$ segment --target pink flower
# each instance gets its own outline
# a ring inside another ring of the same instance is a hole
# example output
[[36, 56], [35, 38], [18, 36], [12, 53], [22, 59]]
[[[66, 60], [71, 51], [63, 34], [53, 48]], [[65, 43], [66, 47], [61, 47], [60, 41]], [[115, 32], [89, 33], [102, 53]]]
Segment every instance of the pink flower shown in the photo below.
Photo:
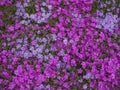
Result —
[[31, 45], [35, 46], [37, 42], [34, 40], [31, 42]]
[[54, 57], [56, 58], [51, 59], [49, 63], [52, 65], [56, 65], [58, 62], [59, 58], [58, 57]]
[[7, 28], [8, 33], [9, 32], [13, 32], [15, 30], [13, 26], [8, 25]]
[[81, 74], [82, 73], [82, 69], [78, 69], [78, 73]]
[[38, 86], [41, 85], [41, 84], [45, 79], [44, 75], [40, 74], [40, 76], [39, 74], [37, 78], [36, 76], [36, 81], [37, 79], [36, 83]]
[[12, 90], [15, 88], [15, 83], [10, 83], [9, 85], [9, 89]]
[[15, 71], [14, 73], [17, 75], [21, 75], [23, 71], [22, 66], [20, 64]]
[[81, 62], [83, 63], [81, 64], [83, 68], [86, 68], [86, 63], [85, 62]]

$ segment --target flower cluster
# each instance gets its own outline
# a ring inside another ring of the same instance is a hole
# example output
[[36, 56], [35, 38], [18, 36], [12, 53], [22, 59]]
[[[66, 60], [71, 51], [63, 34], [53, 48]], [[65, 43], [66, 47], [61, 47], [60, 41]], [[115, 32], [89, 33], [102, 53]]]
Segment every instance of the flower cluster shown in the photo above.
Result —
[[120, 4], [119, 0], [110, 0], [106, 1], [102, 0], [44, 0], [7, 0], [3, 0], [0, 3], [0, 90], [120, 90], [120, 51], [120, 29], [119, 25], [120, 23], [119, 4]]
[[100, 14], [100, 18], [99, 16], [97, 20], [96, 18], [98, 25], [96, 27], [100, 29], [104, 28], [105, 30], [109, 30], [110, 32], [114, 32], [114, 29], [117, 28], [118, 28], [118, 22], [120, 22], [120, 21], [117, 15], [113, 15], [112, 13], [107, 13], [104, 18], [103, 13], [98, 13]]
[[22, 57], [27, 58], [27, 59], [31, 57], [35, 57], [41, 60], [46, 60], [44, 61], [48, 60], [54, 56], [52, 56], [52, 52], [54, 52], [54, 51], [52, 47], [52, 42], [55, 41], [51, 39], [53, 39], [52, 35], [47, 34], [46, 37], [43, 37], [43, 34], [45, 33], [42, 33], [39, 31], [36, 32], [39, 34], [35, 35], [37, 34], [33, 34], [33, 36], [29, 38], [26, 36], [23, 37], [25, 38], [17, 39], [16, 38], [16, 43], [17, 43], [15, 47], [10, 50], [12, 51], [18, 55], [18, 56]]
[[[34, 2], [31, 0], [29, 0], [23, 3], [22, 2], [18, 2], [16, 3], [16, 7], [17, 9], [15, 15], [16, 13], [16, 18], [20, 18], [21, 17], [22, 18], [21, 23], [22, 24], [29, 25], [27, 24], [32, 24], [32, 22], [39, 24], [46, 21], [50, 16], [51, 14], [52, 6], [47, 4], [46, 2], [42, 2], [41, 4], [37, 4], [39, 2], [35, 1], [37, 2], [34, 1]], [[36, 4], [36, 5], [34, 4], [35, 2]]]
[[120, 18], [119, 17], [120, 8], [119, 10], [120, 5], [119, 4], [119, 0], [114, 1], [114, 0], [105, 1], [103, 0], [104, 1], [99, 0], [94, 3], [96, 4], [93, 4], [93, 8], [97, 8], [97, 10], [93, 10], [97, 12], [97, 15], [96, 20], [98, 24], [96, 27], [99, 29], [105, 28], [104, 29], [109, 31], [111, 32], [114, 32], [116, 30], [114, 29], [119, 27]]
[[0, 5], [1, 6], [5, 6], [3, 5], [8, 6], [9, 6], [13, 3], [11, 2], [15, 2], [12, 0], [7, 1], [9, 0], [1, 0]]

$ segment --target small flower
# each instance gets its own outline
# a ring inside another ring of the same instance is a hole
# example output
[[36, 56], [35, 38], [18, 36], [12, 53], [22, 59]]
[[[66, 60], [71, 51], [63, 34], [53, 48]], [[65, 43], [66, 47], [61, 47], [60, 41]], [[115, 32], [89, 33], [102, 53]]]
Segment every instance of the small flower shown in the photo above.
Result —
[[34, 20], [36, 18], [34, 14], [32, 14], [31, 13], [30, 18]]
[[28, 3], [24, 3], [23, 6], [26, 7], [28, 6]]
[[41, 10], [44, 14], [46, 12], [44, 8], [41, 8]]
[[83, 79], [78, 80], [81, 84], [83, 81]]
[[43, 51], [43, 49], [39, 47], [35, 50], [39, 53], [42, 53]]
[[84, 79], [88, 79], [92, 78], [92, 74], [90, 73], [88, 73], [84, 76], [83, 77]]
[[33, 40], [31, 43], [32, 46], [35, 46], [37, 42], [35, 41], [37, 40]]
[[28, 60], [29, 56], [29, 52], [26, 51], [24, 54], [24, 58], [27, 58]]
[[78, 69], [78, 73], [81, 74], [82, 73], [82, 69]]
[[59, 63], [55, 65], [57, 66], [56, 67], [59, 69], [61, 66], [61, 64]]
[[19, 44], [15, 47], [18, 49], [20, 49], [22, 47], [21, 44]]
[[22, 66], [20, 64], [15, 71], [16, 76], [17, 75], [21, 75], [21, 74], [23, 71]]
[[68, 41], [66, 37], [63, 41], [64, 44], [67, 45]]
[[48, 53], [49, 51], [49, 49], [45, 49], [45, 52]]
[[49, 8], [50, 11], [52, 8], [52, 6], [50, 5], [46, 6]]
[[[41, 31], [39, 30], [38, 29], [37, 34], [41, 34]], [[40, 39], [39, 37], [38, 40]]]
[[48, 39], [44, 38], [43, 37], [42, 42], [46, 43], [44, 42], [47, 42], [47, 40]]
[[31, 45], [29, 50], [33, 51], [34, 50], [36, 49], [32, 46]]
[[37, 51], [35, 50], [33, 50], [32, 53], [35, 57], [37, 55]]
[[43, 1], [42, 6], [46, 6], [46, 3], [44, 2]]
[[37, 57], [39, 59], [42, 61], [43, 61], [43, 55], [42, 54], [38, 54]]
[[13, 90], [16, 84], [14, 83], [10, 83], [9, 85], [9, 89], [12, 90]]
[[15, 30], [13, 26], [7, 26], [8, 33], [9, 32], [13, 32]]
[[86, 68], [86, 63], [84, 62], [82, 62], [82, 67], [85, 68]]
[[87, 89], [88, 85], [87, 87], [87, 84], [84, 84], [83, 87], [83, 89]]
[[23, 17], [25, 19], [29, 18], [29, 16], [26, 12]]

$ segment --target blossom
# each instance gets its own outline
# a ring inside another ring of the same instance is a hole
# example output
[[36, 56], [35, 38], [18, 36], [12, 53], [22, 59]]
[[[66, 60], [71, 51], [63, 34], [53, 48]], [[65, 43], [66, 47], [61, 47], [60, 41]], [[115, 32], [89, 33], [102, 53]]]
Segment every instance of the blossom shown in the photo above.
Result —
[[0, 3], [0, 9], [3, 9], [0, 13], [0, 75], [0, 85], [0, 89], [11, 90], [57, 90], [76, 90], [80, 89], [87, 90], [87, 89], [108, 90], [112, 89], [119, 90], [119, 85], [120, 73], [119, 75], [120, 63], [119, 59], [120, 57], [120, 42], [119, 38], [120, 34], [119, 23], [119, 9], [118, 0], [109, 1], [93, 0], [41, 0], [26, 0], [14, 2], [14, 0], [2, 0]]

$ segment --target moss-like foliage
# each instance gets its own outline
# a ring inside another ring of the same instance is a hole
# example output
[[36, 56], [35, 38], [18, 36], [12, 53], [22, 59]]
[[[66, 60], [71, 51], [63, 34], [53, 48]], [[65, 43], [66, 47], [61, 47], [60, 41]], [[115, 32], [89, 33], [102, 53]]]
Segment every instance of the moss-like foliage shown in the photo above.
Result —
[[31, 14], [35, 14], [36, 11], [34, 6], [32, 7], [33, 6], [29, 6], [25, 8], [26, 12], [30, 15]]
[[97, 10], [99, 3], [98, 5], [97, 1], [95, 1], [92, 6], [91, 14], [94, 14]]
[[57, 17], [49, 20], [48, 19], [48, 24], [53, 25], [53, 26], [59, 21]]
[[12, 24], [14, 24], [14, 19], [12, 18], [16, 11], [16, 8], [13, 6], [1, 6], [0, 9], [0, 11], [3, 11], [3, 14], [2, 19], [5, 25]]
[[71, 90], [80, 90], [77, 85], [72, 85], [71, 88]]
[[[101, 0], [99, 3], [97, 0], [95, 1], [94, 2], [92, 6], [91, 14], [93, 14], [98, 10], [103, 11], [104, 15], [108, 12], [109, 12], [108, 10], [109, 8], [111, 13], [112, 12], [114, 15], [116, 12], [116, 8], [119, 8], [120, 0], [116, 0], [115, 3], [115, 5], [112, 0]], [[100, 7], [100, 5], [101, 3], [107, 5], [104, 7]], [[110, 1], [112, 3], [110, 4], [105, 3], [107, 2]], [[113, 7], [115, 7], [115, 9], [111, 9]]]

